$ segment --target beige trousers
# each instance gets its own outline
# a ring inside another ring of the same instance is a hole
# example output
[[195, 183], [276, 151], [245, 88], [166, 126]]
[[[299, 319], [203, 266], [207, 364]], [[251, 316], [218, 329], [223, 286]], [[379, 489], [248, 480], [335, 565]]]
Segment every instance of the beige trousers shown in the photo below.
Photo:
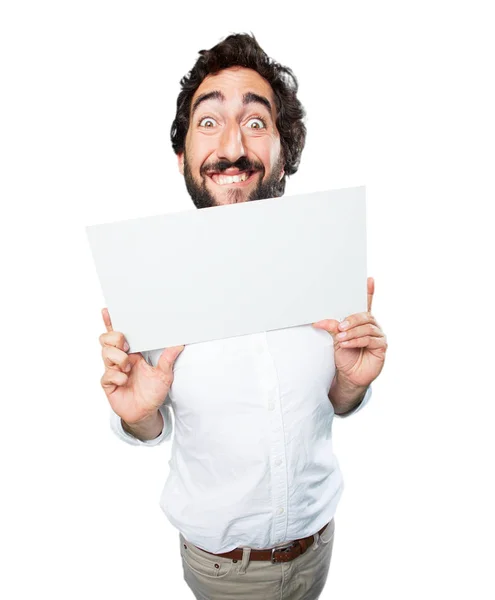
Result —
[[185, 580], [197, 600], [317, 600], [326, 584], [332, 553], [334, 533], [334, 519], [322, 533], [305, 552], [294, 560], [284, 563], [272, 563], [268, 561], [249, 561], [251, 548], [244, 548], [242, 560], [236, 562], [228, 558], [214, 556], [191, 544], [180, 533], [180, 548]]

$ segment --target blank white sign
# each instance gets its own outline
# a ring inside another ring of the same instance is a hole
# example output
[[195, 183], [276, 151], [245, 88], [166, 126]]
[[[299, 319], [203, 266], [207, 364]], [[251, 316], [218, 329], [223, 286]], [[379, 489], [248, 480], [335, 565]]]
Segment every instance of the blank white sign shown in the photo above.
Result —
[[365, 187], [354, 187], [173, 213], [86, 227], [96, 268], [115, 331], [123, 332], [130, 346], [130, 353], [248, 334], [306, 324], [328, 318], [338, 319], [367, 309], [366, 224]]

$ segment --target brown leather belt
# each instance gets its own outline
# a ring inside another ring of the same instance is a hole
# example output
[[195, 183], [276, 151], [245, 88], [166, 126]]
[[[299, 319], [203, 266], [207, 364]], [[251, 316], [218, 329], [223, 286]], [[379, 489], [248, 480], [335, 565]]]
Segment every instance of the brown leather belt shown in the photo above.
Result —
[[[265, 561], [270, 561], [276, 563], [288, 562], [303, 554], [314, 542], [314, 534], [304, 538], [295, 540], [285, 547], [268, 549], [265, 550], [251, 549], [250, 560]], [[242, 559], [243, 553], [243, 548], [237, 548], [226, 553], [216, 554], [209, 552], [208, 553], [218, 557], [232, 558], [234, 562]], [[328, 524], [319, 529], [318, 535], [322, 533], [328, 525]]]

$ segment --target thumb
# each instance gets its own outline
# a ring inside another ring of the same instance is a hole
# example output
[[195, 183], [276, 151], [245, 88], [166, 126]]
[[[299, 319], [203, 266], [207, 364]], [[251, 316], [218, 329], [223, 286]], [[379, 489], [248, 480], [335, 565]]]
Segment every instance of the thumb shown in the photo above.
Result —
[[332, 339], [335, 334], [339, 333], [338, 324], [339, 326], [339, 321], [334, 319], [326, 319], [312, 324], [314, 328], [323, 329], [332, 335]]
[[174, 346], [164, 349], [161, 354], [158, 360], [157, 364], [157, 368], [165, 372], [171, 371], [176, 360], [179, 355], [183, 350], [185, 346], [181, 345], [182, 346]]

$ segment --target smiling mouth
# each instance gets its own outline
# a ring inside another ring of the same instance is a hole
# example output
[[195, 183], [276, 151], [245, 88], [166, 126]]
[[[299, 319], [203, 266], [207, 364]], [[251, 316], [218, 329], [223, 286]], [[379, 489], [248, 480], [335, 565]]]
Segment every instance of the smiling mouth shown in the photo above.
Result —
[[254, 176], [258, 171], [244, 171], [234, 174], [236, 175], [228, 175], [221, 173], [209, 173], [208, 176], [215, 184], [221, 186], [225, 186], [232, 185], [236, 187], [241, 187], [244, 185], [248, 185], [252, 180]]

